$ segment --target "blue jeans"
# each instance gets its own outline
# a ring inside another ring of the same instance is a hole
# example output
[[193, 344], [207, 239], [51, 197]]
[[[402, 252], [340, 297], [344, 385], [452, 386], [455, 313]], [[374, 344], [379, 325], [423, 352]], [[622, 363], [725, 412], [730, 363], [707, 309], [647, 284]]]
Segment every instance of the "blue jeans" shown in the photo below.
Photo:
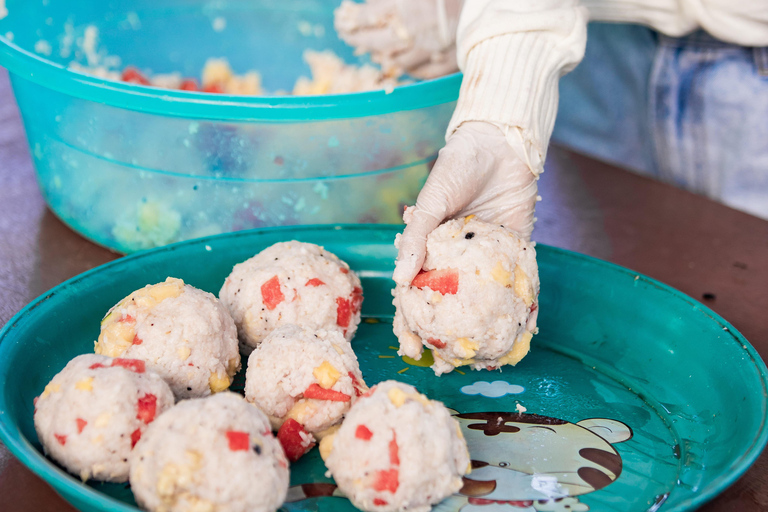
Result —
[[768, 48], [745, 48], [718, 41], [701, 31], [682, 38], [669, 38], [644, 27], [625, 25], [591, 24], [588, 33], [587, 53], [583, 62], [561, 81], [559, 111], [552, 140], [596, 157], [705, 195], [733, 207], [768, 219]]

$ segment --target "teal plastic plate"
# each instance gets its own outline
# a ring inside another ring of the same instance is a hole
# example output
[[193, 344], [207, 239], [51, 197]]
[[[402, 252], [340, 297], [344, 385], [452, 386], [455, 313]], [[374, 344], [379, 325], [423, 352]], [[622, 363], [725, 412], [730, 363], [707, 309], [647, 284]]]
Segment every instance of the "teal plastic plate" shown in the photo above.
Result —
[[[74, 505], [85, 511], [136, 511], [128, 485], [82, 483], [43, 456], [32, 424], [33, 399], [72, 356], [92, 351], [102, 316], [113, 304], [136, 288], [174, 276], [215, 294], [234, 265], [275, 242], [295, 239], [320, 244], [344, 259], [361, 276], [364, 290], [363, 321], [353, 344], [368, 384], [391, 378], [405, 381], [455, 410], [469, 443], [472, 458], [486, 464], [470, 475], [474, 482], [436, 507], [440, 511], [478, 512], [691, 510], [716, 495], [746, 470], [766, 444], [766, 366], [745, 339], [714, 312], [672, 288], [620, 267], [581, 255], [541, 245], [537, 248], [541, 280], [539, 334], [534, 337], [531, 353], [515, 367], [505, 367], [500, 371], [457, 371], [437, 378], [430, 369], [398, 357], [392, 332], [391, 275], [395, 253], [393, 241], [401, 226], [358, 226], [279, 228], [229, 234], [186, 242], [122, 258], [67, 281], [31, 303], [8, 323], [0, 335], [0, 438], [17, 457]], [[347, 499], [332, 495], [334, 488], [315, 449], [293, 466], [287, 511], [353, 511]]]

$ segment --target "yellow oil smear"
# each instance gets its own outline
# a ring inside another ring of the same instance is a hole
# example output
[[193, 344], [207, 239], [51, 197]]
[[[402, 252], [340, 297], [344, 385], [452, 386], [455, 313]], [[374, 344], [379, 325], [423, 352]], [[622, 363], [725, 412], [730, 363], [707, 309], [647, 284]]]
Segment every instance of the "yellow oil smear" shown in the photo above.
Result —
[[104, 412], [98, 416], [94, 422], [94, 426], [98, 428], [103, 428], [109, 425], [112, 414], [108, 412]]
[[94, 377], [89, 377], [79, 381], [74, 385], [77, 390], [85, 391], [89, 392], [93, 390], [93, 385]]
[[458, 345], [463, 349], [465, 358], [469, 359], [473, 358], [476, 354], [476, 352], [479, 348], [480, 344], [476, 341], [469, 340], [468, 338], [458, 338], [457, 341]]
[[407, 364], [420, 367], [431, 367], [434, 363], [434, 359], [432, 351], [429, 349], [425, 349], [421, 357], [418, 361], [412, 358], [407, 356], [403, 356], [402, 360]]
[[469, 215], [464, 218], [464, 223], [465, 225], [471, 220], [476, 217], [474, 216], [476, 215]]
[[223, 376], [216, 372], [212, 372], [209, 378], [209, 387], [212, 393], [217, 393], [228, 389], [231, 383], [229, 376], [223, 374]]
[[333, 448], [333, 443], [335, 436], [335, 432], [331, 434], [324, 437], [320, 440], [319, 447], [319, 452], [321, 457], [323, 461], [327, 460]]
[[51, 394], [53, 393], [57, 393], [61, 391], [61, 387], [60, 384], [51, 382], [45, 387], [43, 393], [42, 393], [40, 398], [45, 398]]
[[305, 419], [313, 415], [317, 408], [316, 404], [307, 400], [300, 400], [293, 406], [286, 416], [286, 419], [293, 419], [302, 424], [306, 423]]
[[340, 428], [341, 424], [337, 424], [330, 427], [320, 432], [314, 433], [315, 439], [321, 440], [328, 436], [333, 436]]
[[313, 369], [313, 375], [317, 380], [320, 386], [325, 389], [330, 389], [338, 380], [341, 374], [331, 363], [326, 360], [324, 360], [321, 364]]
[[514, 288], [515, 294], [522, 298], [527, 306], [530, 307], [533, 302], [533, 289], [530, 280], [525, 272], [521, 269], [519, 265], [516, 265], [514, 271]]
[[191, 353], [191, 349], [187, 346], [180, 346], [177, 350], [178, 357], [183, 361], [184, 361], [189, 358], [189, 357]]
[[498, 360], [499, 365], [515, 365], [530, 351], [530, 342], [532, 338], [532, 334], [529, 332], [525, 332], [520, 339], [516, 341], [510, 351]]
[[497, 282], [506, 287], [511, 286], [512, 282], [511, 277], [512, 277], [512, 273], [504, 269], [503, 264], [498, 260], [491, 272], [491, 277]]

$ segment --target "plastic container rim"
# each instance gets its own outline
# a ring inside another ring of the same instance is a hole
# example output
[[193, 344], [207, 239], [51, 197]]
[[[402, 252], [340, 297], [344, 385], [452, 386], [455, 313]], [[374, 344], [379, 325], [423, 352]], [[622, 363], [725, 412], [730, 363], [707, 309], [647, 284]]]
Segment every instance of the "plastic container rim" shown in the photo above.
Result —
[[101, 103], [114, 107], [164, 116], [229, 121], [276, 123], [304, 121], [313, 122], [373, 116], [420, 109], [451, 102], [457, 99], [462, 77], [461, 72], [438, 78], [396, 87], [389, 93], [383, 90], [343, 94], [311, 96], [242, 96], [170, 90], [103, 79], [72, 70], [39, 56], [12, 43], [4, 35], [0, 35], [0, 64], [16, 76], [55, 91], [85, 100]]
[[[99, 509], [131, 511], [135, 509], [91, 488], [81, 488], [62, 470], [52, 465], [24, 438], [16, 425], [9, 422], [4, 412], [6, 408], [6, 400], [4, 392], [0, 397], [0, 440], [9, 450], [16, 457], [33, 472], [64, 493], [78, 492], [78, 498]], [[174, 251], [183, 246], [201, 244], [208, 240], [226, 237], [250, 236], [255, 233], [281, 231], [303, 231], [366, 230], [372, 227], [381, 231], [401, 232], [402, 225], [388, 225], [340, 224], [336, 225], [311, 225], [290, 227], [270, 227], [216, 235], [179, 242], [158, 248], [145, 250], [122, 257], [70, 278], [36, 298], [11, 318], [0, 331], [0, 356], [8, 350], [6, 338], [9, 331], [32, 310], [60, 290], [113, 266], [124, 264], [125, 260], [138, 260], [161, 252]], [[711, 309], [682, 292], [652, 278], [613, 263], [580, 253], [542, 244], [548, 251], [579, 260], [600, 265], [615, 272], [635, 276], [691, 305], [720, 325], [749, 356], [762, 384], [764, 397], [768, 396], [768, 368], [755, 349], [738, 330]], [[712, 499], [742, 476], [762, 452], [768, 441], [768, 416], [764, 418], [759, 430], [753, 438], [751, 446], [732, 464], [731, 469], [713, 480], [706, 489], [691, 497], [673, 505], [669, 512], [678, 512], [694, 510]], [[0, 370], [5, 366], [4, 358], [0, 357]], [[763, 407], [765, 416], [766, 402], [764, 398]]]

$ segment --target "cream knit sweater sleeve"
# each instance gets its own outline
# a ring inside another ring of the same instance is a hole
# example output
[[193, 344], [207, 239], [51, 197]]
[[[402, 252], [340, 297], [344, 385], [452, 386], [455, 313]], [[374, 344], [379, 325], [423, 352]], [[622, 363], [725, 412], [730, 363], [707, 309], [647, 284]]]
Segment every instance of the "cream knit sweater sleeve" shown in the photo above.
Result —
[[513, 147], [523, 147], [523, 157], [534, 174], [541, 172], [557, 110], [559, 78], [577, 65], [585, 52], [587, 19], [645, 24], [671, 36], [685, 35], [701, 27], [720, 39], [748, 46], [768, 46], [768, 0], [582, 0], [465, 0], [457, 35], [457, 54], [459, 66], [464, 73], [459, 99], [447, 132], [448, 137], [465, 121], [484, 121], [499, 126]]

